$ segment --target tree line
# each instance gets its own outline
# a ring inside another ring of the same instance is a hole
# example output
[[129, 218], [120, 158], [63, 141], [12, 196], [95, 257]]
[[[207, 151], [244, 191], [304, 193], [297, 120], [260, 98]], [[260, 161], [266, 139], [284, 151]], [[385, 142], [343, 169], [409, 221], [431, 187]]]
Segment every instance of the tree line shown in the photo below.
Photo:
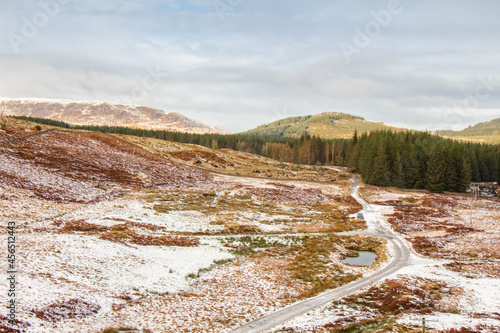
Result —
[[101, 132], [139, 136], [199, 145], [214, 149], [225, 148], [261, 155], [284, 162], [314, 165], [336, 165], [349, 167], [353, 171], [360, 173], [365, 183], [380, 186], [391, 186], [412, 189], [425, 189], [435, 192], [449, 191], [454, 192], [465, 192], [471, 182], [500, 182], [500, 145], [490, 145], [462, 142], [444, 138], [425, 132], [405, 131], [407, 132], [377, 131], [360, 135], [356, 132], [352, 139], [324, 139], [306, 134], [298, 138], [240, 134], [225, 135], [219, 134], [197, 134], [160, 130], [152, 130], [107, 126], [77, 126], [42, 118], [16, 117], [27, 120], [55, 126]]
[[443, 138], [424, 132], [406, 132], [396, 133], [388, 131], [377, 131], [369, 135], [365, 133], [358, 137], [353, 138], [353, 144], [350, 152], [348, 165], [360, 173], [364, 181], [368, 184], [414, 189], [425, 189], [435, 192], [449, 191], [454, 192], [464, 192], [468, 189], [470, 182], [500, 182], [500, 146], [462, 142]]

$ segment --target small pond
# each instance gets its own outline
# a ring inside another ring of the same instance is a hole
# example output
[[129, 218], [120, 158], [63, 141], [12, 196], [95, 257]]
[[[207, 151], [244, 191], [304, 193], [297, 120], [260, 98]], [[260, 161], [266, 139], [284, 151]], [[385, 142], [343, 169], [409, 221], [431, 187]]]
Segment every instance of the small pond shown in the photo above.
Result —
[[359, 256], [355, 257], [347, 257], [344, 259], [340, 261], [343, 263], [358, 266], [367, 266], [373, 264], [376, 260], [376, 253], [369, 251], [353, 251], [359, 254]]

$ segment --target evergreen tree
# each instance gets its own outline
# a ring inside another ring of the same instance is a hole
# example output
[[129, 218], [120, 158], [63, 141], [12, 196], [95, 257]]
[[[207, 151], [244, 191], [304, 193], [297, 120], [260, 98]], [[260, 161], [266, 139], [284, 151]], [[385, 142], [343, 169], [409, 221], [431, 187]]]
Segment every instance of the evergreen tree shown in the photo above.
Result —
[[396, 160], [394, 162], [392, 176], [392, 185], [396, 187], [403, 188], [405, 187], [405, 177], [403, 167], [403, 162], [401, 156], [402, 155], [398, 152], [396, 156]]
[[388, 159], [386, 149], [384, 143], [380, 142], [375, 159], [373, 161], [373, 171], [368, 181], [371, 184], [381, 186], [389, 186], [391, 182], [390, 177], [390, 171]]
[[462, 158], [460, 167], [458, 173], [458, 184], [457, 191], [460, 192], [464, 192], [468, 189], [471, 182], [471, 167], [469, 159], [464, 155]]
[[459, 192], [459, 181], [458, 177], [459, 167], [459, 155], [458, 146], [454, 143], [450, 143], [450, 146], [446, 148], [444, 160], [445, 167], [444, 171], [445, 179], [444, 178], [445, 183], [445, 187], [447, 191]]
[[426, 173], [427, 177], [427, 181], [426, 188], [433, 192], [442, 193], [446, 189], [445, 184], [445, 176], [444, 171], [445, 169], [444, 164], [443, 155], [438, 146], [434, 146], [430, 152], [428, 160]]
[[477, 150], [472, 146], [470, 146], [470, 151], [469, 149], [470, 154], [471, 174], [471, 181], [474, 182], [481, 182], [481, 177], [477, 156]]

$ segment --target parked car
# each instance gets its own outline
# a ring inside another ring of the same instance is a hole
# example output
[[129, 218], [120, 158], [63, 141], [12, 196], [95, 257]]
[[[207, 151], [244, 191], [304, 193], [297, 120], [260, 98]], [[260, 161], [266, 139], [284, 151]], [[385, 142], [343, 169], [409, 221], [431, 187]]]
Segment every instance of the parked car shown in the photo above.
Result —
[[363, 213], [358, 213], [357, 216], [357, 218], [362, 219], [364, 219], [364, 217]]

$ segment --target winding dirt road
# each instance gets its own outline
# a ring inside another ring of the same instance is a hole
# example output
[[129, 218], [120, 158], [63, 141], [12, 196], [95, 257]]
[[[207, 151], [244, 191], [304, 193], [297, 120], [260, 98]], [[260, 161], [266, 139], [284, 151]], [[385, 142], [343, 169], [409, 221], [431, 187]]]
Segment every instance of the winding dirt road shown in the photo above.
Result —
[[349, 295], [373, 283], [381, 280], [385, 278], [409, 264], [410, 250], [404, 241], [396, 235], [393, 232], [389, 227], [385, 225], [378, 210], [373, 207], [360, 197], [358, 190], [357, 182], [355, 181], [352, 187], [351, 195], [363, 206], [363, 214], [368, 226], [366, 230], [356, 233], [370, 236], [383, 238], [393, 245], [393, 256], [389, 264], [379, 271], [367, 277], [331, 291], [309, 299], [294, 304], [259, 318], [231, 331], [233, 333], [255, 333], [265, 331], [312, 310]]

